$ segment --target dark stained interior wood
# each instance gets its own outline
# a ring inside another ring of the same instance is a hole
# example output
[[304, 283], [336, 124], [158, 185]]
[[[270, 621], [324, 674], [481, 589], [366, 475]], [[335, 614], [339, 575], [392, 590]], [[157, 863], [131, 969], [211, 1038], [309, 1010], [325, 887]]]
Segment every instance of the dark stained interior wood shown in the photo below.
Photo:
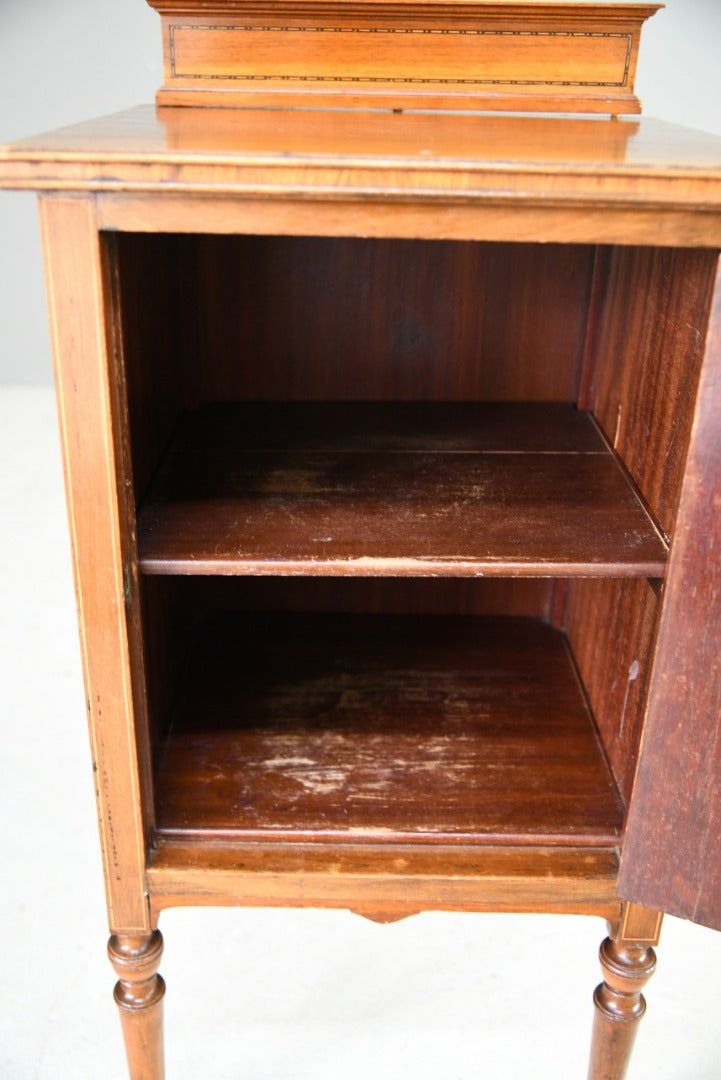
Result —
[[181, 677], [191, 627], [220, 614], [262, 612], [399, 614], [404, 615], [510, 615], [549, 620], [554, 588], [553, 578], [381, 578], [205, 576], [142, 575], [141, 582], [145, 652], [146, 686], [153, 737], [154, 759], [157, 763]]
[[199, 345], [199, 400], [288, 399], [574, 401], [577, 393], [592, 272], [593, 249], [586, 245], [501, 244], [307, 237], [204, 236], [195, 238], [188, 254]]
[[189, 595], [189, 590], [178, 590], [176, 579], [168, 577], [141, 575], [140, 586], [145, 664], [145, 687], [148, 703], [149, 724], [153, 754], [152, 761], [157, 762], [167, 730], [169, 715], [176, 696], [179, 679], [186, 653], [188, 636], [199, 613], [207, 610], [201, 599]]
[[[663, 531], [672, 534], [711, 297], [714, 252], [670, 249], [276, 236], [118, 234], [107, 237], [126, 379], [139, 530], [147, 685], [156, 777], [167, 777], [171, 751], [181, 778], [199, 751], [195, 732], [166, 738], [192, 627], [226, 612], [281, 619], [293, 612], [421, 619], [423, 615], [528, 616], [563, 629], [603, 742], [603, 751], [622, 797], [628, 800], [638, 754], [661, 597], [644, 575], [666, 575], [666, 546], [633, 490], [634, 483]], [[232, 732], [224, 731], [213, 752], [235, 754]], [[597, 433], [592, 416], [624, 465]]]
[[181, 437], [189, 452], [225, 456], [241, 452], [274, 452], [336, 454], [360, 452], [364, 453], [395, 454], [433, 451], [439, 453], [604, 453], [604, 447], [586, 416], [565, 404], [450, 402], [405, 402], [393, 400], [381, 402], [257, 402], [205, 408], [187, 420]]
[[667, 536], [672, 534], [683, 474], [692, 418], [691, 404], [695, 398], [710, 307], [717, 253], [707, 250], [617, 247], [611, 250], [596, 352], [595, 385], [589, 405], [628, 469]]
[[201, 626], [192, 641], [157, 782], [158, 830], [165, 837], [207, 836], [268, 839], [401, 840], [616, 844], [624, 810], [567, 654], [563, 636], [535, 619], [257, 614], [217, 619]]
[[186, 372], [190, 366], [184, 362], [189, 342], [186, 322], [180, 319], [182, 288], [183, 238], [168, 236], [152, 237], [152, 244], [145, 236], [110, 233], [105, 240], [114, 269], [115, 284], [112, 308], [120, 330], [126, 384], [134, 485], [137, 498], [143, 497], [160, 456], [167, 444], [189, 397]]
[[717, 266], [699, 393], [693, 412], [692, 433], [651, 677], [642, 751], [635, 776], [618, 894], [721, 930], [721, 862], [718, 847], [721, 830], [721, 727], [721, 576], [717, 543], [721, 530], [721, 302], [721, 267]]
[[[711, 302], [716, 253], [710, 250], [599, 248], [590, 309], [589, 335], [580, 403], [594, 411], [596, 419], [628, 469], [660, 527], [671, 536], [678, 507]], [[569, 583], [566, 629], [621, 792], [629, 798], [638, 755], [661, 597], [644, 583], [627, 581], [581, 582]]]
[[274, 236], [203, 236], [114, 232], [107, 235], [115, 266], [114, 315], [122, 329], [136, 495], [142, 497], [183, 410], [211, 401], [266, 400], [426, 400], [575, 401], [580, 376], [594, 249], [587, 245], [543, 245]]
[[420, 408], [370, 404], [349, 406], [326, 404], [292, 408], [267, 406], [255, 417], [255, 406], [203, 411], [182, 426], [139, 517], [139, 561], [145, 573], [292, 573], [373, 576], [494, 574], [507, 575], [600, 574], [663, 575], [666, 549], [614, 458], [598, 438], [589, 419], [569, 406], [437, 404]]
[[549, 621], [555, 580], [546, 578], [369, 578], [236, 576], [231, 578], [189, 576], [143, 575], [144, 587], [161, 586], [165, 596], [158, 606], [158, 617], [165, 615], [174, 623], [181, 611], [194, 622], [210, 614], [233, 611], [249, 612], [270, 611], [387, 614], [451, 614], [520, 615]]
[[578, 669], [616, 779], [624, 798], [629, 797], [640, 737], [659, 607], [658, 595], [646, 579], [618, 579], [590, 580], [569, 581], [565, 627]]

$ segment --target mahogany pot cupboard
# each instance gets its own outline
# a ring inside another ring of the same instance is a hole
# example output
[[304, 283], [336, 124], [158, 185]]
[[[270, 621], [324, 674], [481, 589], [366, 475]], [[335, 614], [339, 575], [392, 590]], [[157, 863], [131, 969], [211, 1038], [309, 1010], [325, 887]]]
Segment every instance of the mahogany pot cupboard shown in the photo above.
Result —
[[621, 1080], [626, 1070], [664, 911], [721, 929], [721, 141], [639, 116], [632, 83], [640, 24], [656, 6], [465, 3], [280, 4], [154, 0], [162, 15], [167, 72], [159, 103], [17, 143], [0, 155], [2, 186], [39, 190], [88, 712], [118, 1001], [132, 1078], [163, 1077], [160, 912], [172, 905], [338, 906], [387, 923], [422, 910], [556, 912], [600, 915], [608, 921], [591, 1051], [590, 1080]]

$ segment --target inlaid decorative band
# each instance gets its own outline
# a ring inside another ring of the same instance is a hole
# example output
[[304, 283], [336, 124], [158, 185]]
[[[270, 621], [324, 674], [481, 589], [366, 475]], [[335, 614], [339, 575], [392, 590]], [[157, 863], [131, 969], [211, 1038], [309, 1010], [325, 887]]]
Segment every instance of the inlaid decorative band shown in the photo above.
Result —
[[[274, 81], [332, 83], [426, 84], [441, 85], [575, 87], [588, 88], [623, 88], [627, 86], [633, 43], [631, 33], [606, 31], [500, 30], [461, 28], [366, 27], [242, 25], [170, 24], [169, 29], [169, 52], [172, 77], [190, 80], [260, 82]], [[227, 32], [234, 31], [248, 34], [256, 32], [284, 34], [347, 34], [485, 37], [576, 38], [590, 39], [597, 38], [623, 40], [626, 44], [623, 75], [620, 80], [603, 81], [597, 80], [535, 79], [392, 76], [307, 74], [265, 74], [178, 71], [175, 36], [177, 31]]]

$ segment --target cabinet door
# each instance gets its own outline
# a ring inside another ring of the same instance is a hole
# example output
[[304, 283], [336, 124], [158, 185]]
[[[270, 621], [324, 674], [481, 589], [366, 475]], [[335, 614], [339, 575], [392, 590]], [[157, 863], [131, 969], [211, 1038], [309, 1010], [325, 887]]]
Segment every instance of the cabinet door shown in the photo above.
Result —
[[628, 812], [618, 889], [621, 896], [721, 930], [721, 271], [718, 266], [688, 457], [664, 593], [663, 608], [637, 770]]

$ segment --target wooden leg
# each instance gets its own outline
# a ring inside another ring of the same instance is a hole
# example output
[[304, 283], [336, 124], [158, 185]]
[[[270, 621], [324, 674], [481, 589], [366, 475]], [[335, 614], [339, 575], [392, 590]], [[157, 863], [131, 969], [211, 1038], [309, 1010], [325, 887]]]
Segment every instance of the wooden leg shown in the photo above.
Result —
[[108, 944], [108, 953], [119, 980], [115, 986], [114, 997], [119, 1008], [128, 1063], [130, 1080], [164, 1080], [163, 1033], [163, 999], [166, 984], [157, 972], [163, 948], [162, 936], [158, 930], [151, 934], [142, 936], [112, 935]]
[[629, 1063], [639, 1022], [645, 1012], [646, 1004], [641, 990], [656, 969], [656, 957], [652, 945], [658, 941], [661, 919], [660, 914], [628, 903], [623, 909], [618, 926], [611, 928], [611, 934], [600, 946], [600, 959], [604, 980], [596, 989], [594, 996], [595, 1012], [588, 1080], [624, 1080]]

